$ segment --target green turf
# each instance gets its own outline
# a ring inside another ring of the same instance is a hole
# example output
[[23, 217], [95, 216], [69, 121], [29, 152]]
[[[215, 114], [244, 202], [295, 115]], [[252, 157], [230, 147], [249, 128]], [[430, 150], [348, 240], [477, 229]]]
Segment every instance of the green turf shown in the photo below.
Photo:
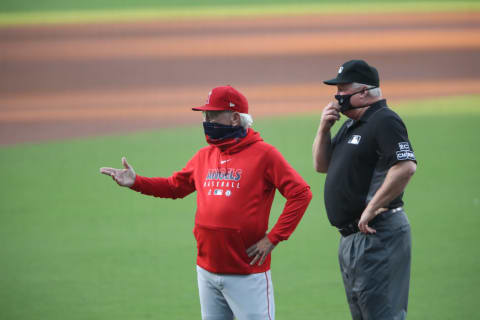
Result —
[[[0, 319], [199, 319], [199, 309], [195, 272], [195, 243], [192, 233], [195, 202], [195, 195], [183, 200], [154, 199], [116, 186], [111, 179], [97, 172], [102, 165], [118, 166], [124, 154], [140, 175], [169, 175], [173, 170], [181, 168], [197, 149], [205, 144], [200, 125], [119, 136], [29, 145], [20, 145], [0, 148], [1, 179], [0, 222]], [[412, 102], [395, 109], [404, 117], [419, 162], [418, 169], [405, 195], [406, 207], [413, 229], [413, 259], [409, 319], [472, 319], [476, 317], [476, 289], [480, 286], [478, 249], [480, 216], [478, 127], [480, 95], [421, 102]], [[336, 257], [339, 234], [328, 224], [323, 205], [323, 176], [314, 172], [311, 163], [311, 144], [320, 116], [316, 115], [258, 120], [255, 126], [267, 141], [275, 145], [312, 186], [314, 198], [303, 220], [290, 240], [280, 244], [274, 252], [272, 267], [278, 319], [348, 319], [348, 313]], [[272, 220], [278, 216], [284, 201], [278, 195], [273, 207]]]
[[384, 1], [375, 0], [359, 1], [350, 0], [341, 2], [330, 0], [317, 1], [309, 0], [295, 1], [291, 0], [237, 1], [210, 0], [201, 2], [190, 0], [177, 1], [169, 0], [158, 1], [150, 0], [137, 1], [133, 0], [117, 1], [112, 0], [94, 1], [66, 1], [52, 0], [48, 1], [14, 0], [0, 1], [0, 26], [24, 24], [73, 23], [122, 21], [136, 21], [158, 19], [164, 20], [173, 19], [191, 19], [236, 17], [261, 15], [263, 16], [276, 15], [346, 13], [399, 12], [420, 12], [461, 11], [480, 10], [480, 4], [478, 0], [468, 0], [454, 1], [448, 0], [396, 1], [392, 0]]
[[[115, 0], [92, 0], [76, 1], [54, 0], [33, 1], [31, 0], [5, 0], [0, 3], [0, 12], [21, 12], [44, 11], [56, 11], [60, 10], [65, 11], [109, 9], [125, 9], [148, 8], [191, 8], [214, 7], [254, 7], [260, 5], [280, 6], [285, 5], [329, 5], [336, 4], [338, 1], [328, 0], [227, 0], [204, 0], [200, 1], [190, 0], [125, 0], [121, 1]], [[341, 2], [350, 5], [376, 5], [384, 3], [395, 4], [401, 6], [401, 3], [408, 4], [418, 3], [420, 1], [410, 0], [405, 0], [401, 1], [395, 0], [388, 0], [384, 1], [374, 0], [346, 0]], [[475, 4], [479, 0], [464, 0], [460, 1], [444, 0], [423, 0], [419, 3], [440, 4], [450, 4], [459, 2], [463, 4]]]

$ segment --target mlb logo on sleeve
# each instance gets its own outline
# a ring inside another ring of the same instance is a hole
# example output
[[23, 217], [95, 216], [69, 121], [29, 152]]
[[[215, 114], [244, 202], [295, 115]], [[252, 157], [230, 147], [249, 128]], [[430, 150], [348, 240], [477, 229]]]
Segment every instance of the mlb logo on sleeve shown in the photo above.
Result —
[[353, 135], [349, 138], [348, 142], [349, 144], [353, 144], [358, 145], [361, 139], [361, 136], [359, 135]]

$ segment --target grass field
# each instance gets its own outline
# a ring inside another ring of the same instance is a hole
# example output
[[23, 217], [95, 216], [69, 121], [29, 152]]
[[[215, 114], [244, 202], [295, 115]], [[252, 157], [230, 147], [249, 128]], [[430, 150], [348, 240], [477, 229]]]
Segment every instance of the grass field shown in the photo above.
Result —
[[297, 1], [289, 0], [264, 0], [260, 1], [248, 0], [241, 1], [235, 0], [207, 0], [203, 1], [183, 0], [176, 1], [172, 0], [144, 0], [140, 1], [130, 0], [119, 1], [109, 0], [66, 1], [54, 0], [39, 1], [23, 0], [8, 0], [0, 2], [0, 26], [29, 24], [70, 23], [125, 21], [134, 21], [158, 19], [162, 20], [173, 19], [222, 18], [236, 16], [273, 16], [277, 15], [342, 13], [346, 14], [384, 12], [431, 12], [480, 10], [480, 4], [479, 0], [462, 0], [458, 1], [446, 0], [423, 0], [419, 1], [409, 0], [402, 1], [394, 0], [381, 1], [377, 0], [366, 0], [360, 1], [350, 0], [341, 2], [330, 0], [301, 0]]
[[[307, 5], [311, 6], [320, 5], [334, 5], [339, 2], [332, 0], [243, 0], [204, 0], [200, 1], [190, 0], [125, 0], [121, 1], [109, 0], [61, 1], [63, 0], [45, 0], [41, 1], [23, 0], [5, 0], [0, 3], [0, 12], [22, 12], [45, 11], [56, 11], [60, 10], [65, 11], [83, 10], [120, 9], [151, 8], [189, 8], [212, 7], [254, 7], [258, 5], [272, 6], [295, 5]], [[473, 5], [479, 0], [463, 0], [459, 1], [445, 0], [423, 0], [419, 1], [411, 0], [405, 0], [401, 3], [409, 4], [421, 3], [435, 5], [437, 4], [453, 6], [454, 3], [469, 4]], [[358, 5], [378, 5], [386, 3], [392, 5], [396, 4], [401, 6], [398, 0], [388, 0], [384, 1], [376, 0], [347, 0], [342, 2], [350, 6], [353, 4]]]
[[[137, 134], [5, 147], [0, 148], [1, 179], [0, 226], [0, 319], [200, 319], [195, 272], [195, 243], [192, 233], [195, 202], [194, 194], [183, 200], [154, 199], [116, 186], [109, 178], [98, 173], [100, 166], [119, 166], [121, 156], [125, 154], [139, 174], [164, 176], [182, 167], [198, 148], [205, 144], [200, 125]], [[409, 319], [474, 319], [477, 315], [477, 289], [480, 285], [478, 250], [480, 219], [478, 124], [480, 120], [480, 95], [429, 101], [403, 103], [396, 109], [406, 122], [419, 165], [404, 197], [413, 232], [413, 260], [409, 312]], [[278, 319], [348, 319], [348, 312], [336, 259], [339, 234], [328, 224], [323, 204], [323, 177], [313, 171], [311, 163], [311, 142], [320, 116], [316, 114], [287, 118], [261, 119], [254, 125], [266, 141], [275, 145], [312, 186], [314, 198], [303, 220], [290, 240], [279, 245], [274, 252], [272, 266]], [[276, 219], [284, 203], [279, 194], [273, 207], [272, 220]]]

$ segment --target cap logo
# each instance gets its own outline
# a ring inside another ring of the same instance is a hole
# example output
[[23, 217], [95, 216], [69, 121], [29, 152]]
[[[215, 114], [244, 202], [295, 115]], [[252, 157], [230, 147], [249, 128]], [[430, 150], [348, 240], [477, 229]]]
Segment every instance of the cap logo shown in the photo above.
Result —
[[338, 74], [342, 73], [342, 72], [344, 68], [345, 67], [341, 66], [338, 71]]
[[229, 104], [230, 107], [235, 107], [235, 104], [231, 102]]

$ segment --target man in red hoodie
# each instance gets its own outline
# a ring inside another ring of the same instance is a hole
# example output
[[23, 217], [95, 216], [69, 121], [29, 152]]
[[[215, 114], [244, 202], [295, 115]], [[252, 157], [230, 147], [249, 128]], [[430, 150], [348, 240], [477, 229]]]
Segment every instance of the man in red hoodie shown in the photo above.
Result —
[[[150, 178], [139, 176], [123, 157], [124, 169], [101, 168], [100, 172], [110, 176], [120, 185], [147, 195], [164, 198], [182, 198], [197, 190], [197, 206], [194, 233], [197, 243], [197, 273], [202, 319], [274, 319], [274, 308], [273, 290], [270, 272], [271, 252], [280, 241], [287, 240], [300, 221], [312, 197], [309, 186], [274, 147], [264, 142], [259, 133], [250, 128], [253, 121], [248, 112], [248, 103], [246, 97], [231, 86], [223, 86], [212, 89], [205, 105], [192, 110], [203, 111], [204, 117], [203, 125], [209, 146], [200, 149], [181, 171], [175, 172], [168, 178]], [[268, 232], [269, 215], [276, 188], [287, 199], [284, 209], [274, 227]]]

